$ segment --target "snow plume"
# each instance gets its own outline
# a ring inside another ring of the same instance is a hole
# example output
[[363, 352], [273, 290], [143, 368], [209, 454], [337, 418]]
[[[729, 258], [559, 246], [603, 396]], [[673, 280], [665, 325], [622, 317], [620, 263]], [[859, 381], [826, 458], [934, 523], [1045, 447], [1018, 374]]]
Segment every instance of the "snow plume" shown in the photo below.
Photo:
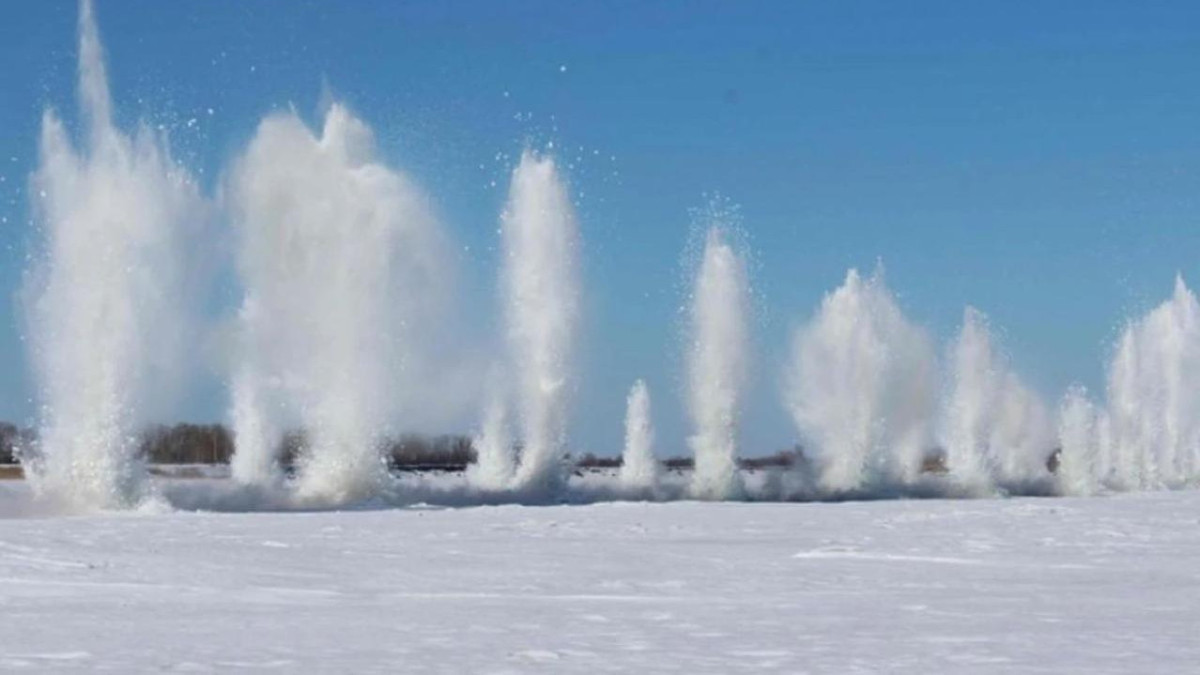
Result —
[[1087, 495], [1100, 491], [1111, 469], [1111, 452], [1112, 444], [1108, 414], [1089, 400], [1085, 389], [1075, 385], [1068, 390], [1061, 403], [1059, 413], [1059, 455], [1057, 472], [1061, 491], [1066, 494]]
[[1107, 402], [1103, 406], [1092, 402], [1083, 387], [1073, 386], [1064, 397], [1059, 407], [1057, 473], [1061, 493], [1085, 495], [1100, 492], [1184, 487], [1195, 483], [1200, 472], [1200, 304], [1181, 277], [1177, 277], [1172, 297], [1142, 317], [1128, 323], [1117, 342], [1108, 369]]
[[969, 306], [964, 312], [963, 326], [951, 352], [952, 386], [944, 417], [943, 443], [946, 451], [946, 466], [952, 479], [966, 489], [986, 493], [997, 487], [1019, 488], [1018, 484], [1044, 477], [1047, 471], [1046, 464], [1052, 451], [1053, 433], [1051, 418], [1042, 402], [1010, 369], [1006, 359], [996, 351], [986, 315]]
[[694, 431], [688, 442], [696, 460], [690, 492], [694, 498], [716, 500], [737, 498], [742, 487], [736, 464], [740, 416], [749, 363], [749, 336], [750, 290], [745, 258], [729, 244], [723, 223], [708, 228], [701, 260], [696, 273], [691, 299], [687, 357], [687, 405]]
[[79, 4], [79, 101], [85, 128], [82, 141], [76, 146], [55, 111], [47, 110], [42, 119], [39, 165], [30, 183], [43, 246], [28, 272], [23, 296], [40, 408], [40, 445], [23, 457], [38, 490], [87, 508], [128, 508], [147, 496], [146, 472], [137, 457], [138, 432], [147, 418], [168, 406], [184, 360], [184, 338], [188, 335], [186, 238], [201, 226], [208, 210], [192, 176], [171, 157], [166, 137], [141, 124], [129, 134], [115, 128], [102, 47], [91, 1]]
[[482, 428], [472, 443], [476, 453], [476, 461], [467, 469], [467, 479], [470, 484], [480, 489], [490, 491], [503, 490], [511, 485], [515, 468], [515, 458], [509, 426], [507, 409], [503, 395], [494, 386], [486, 404]]
[[924, 452], [930, 447], [930, 424], [935, 406], [935, 358], [928, 335], [905, 318], [879, 272], [865, 280], [852, 268], [841, 287], [826, 296], [813, 320], [795, 333], [786, 402], [805, 445], [806, 458], [812, 462], [818, 489], [827, 493], [849, 492], [864, 488], [912, 484], [921, 470]]
[[327, 110], [320, 134], [315, 134], [291, 111], [264, 118], [228, 180], [229, 207], [239, 242], [238, 262], [245, 295], [239, 314], [240, 344], [232, 414], [238, 450], [233, 469], [238, 481], [262, 485], [278, 480], [278, 450], [281, 430], [296, 424], [306, 432], [297, 496], [305, 501], [340, 503], [376, 494], [387, 477], [380, 446], [404, 411], [395, 409], [417, 384], [414, 370], [447, 297], [449, 266], [439, 226], [424, 195], [407, 176], [377, 161], [370, 128], [343, 106], [334, 102]]
[[1110, 480], [1113, 486], [1120, 489], [1175, 487], [1195, 479], [1200, 465], [1200, 308], [1195, 295], [1178, 276], [1172, 298], [1141, 318], [1128, 324], [1121, 337], [1109, 369], [1108, 398], [1114, 456]]
[[567, 419], [573, 384], [572, 360], [580, 319], [579, 238], [575, 213], [566, 186], [553, 159], [525, 151], [513, 173], [508, 200], [501, 221], [504, 255], [502, 282], [507, 333], [517, 393], [522, 450], [513, 485], [521, 490], [555, 495], [566, 483]]
[[653, 489], [658, 479], [658, 462], [653, 453], [654, 435], [651, 417], [650, 398], [649, 391], [644, 381], [639, 379], [633, 385], [628, 395], [625, 425], [625, 443], [619, 480], [624, 487], [637, 491], [645, 491]]

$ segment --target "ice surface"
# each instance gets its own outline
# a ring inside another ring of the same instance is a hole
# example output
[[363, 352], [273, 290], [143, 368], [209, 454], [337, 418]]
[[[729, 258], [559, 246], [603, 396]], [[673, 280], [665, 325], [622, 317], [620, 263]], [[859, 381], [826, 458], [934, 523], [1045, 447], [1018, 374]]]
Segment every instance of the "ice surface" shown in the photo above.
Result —
[[[545, 507], [411, 508], [330, 512], [217, 514], [188, 512], [0, 519], [0, 670], [259, 671], [302, 672], [880, 672], [1189, 672], [1200, 657], [1200, 573], [1193, 562], [1200, 553], [1200, 494], [1189, 491], [1086, 498], [949, 501], [911, 500], [827, 504], [623, 503]], [[29, 498], [23, 482], [0, 482], [0, 514], [10, 515]]]

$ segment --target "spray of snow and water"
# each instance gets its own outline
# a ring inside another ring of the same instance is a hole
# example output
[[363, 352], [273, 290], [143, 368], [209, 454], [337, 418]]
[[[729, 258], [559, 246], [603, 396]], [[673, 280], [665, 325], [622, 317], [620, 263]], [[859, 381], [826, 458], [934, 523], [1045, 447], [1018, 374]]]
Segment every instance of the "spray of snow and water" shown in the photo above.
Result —
[[653, 489], [658, 479], [658, 461], [654, 455], [654, 433], [651, 416], [650, 393], [644, 381], [639, 379], [633, 385], [628, 395], [625, 423], [625, 442], [619, 479], [622, 486], [632, 491], [647, 491]]
[[[1172, 298], [1127, 326], [1120, 338], [1109, 369], [1108, 394], [1108, 420], [1111, 443], [1107, 481], [1115, 489], [1136, 489], [1177, 487], [1194, 480], [1200, 467], [1200, 307], [1195, 296], [1181, 278], [1177, 278]], [[1091, 454], [1102, 454], [1104, 450], [1097, 448]]]
[[[962, 328], [949, 353], [948, 390], [939, 414], [934, 400], [934, 359], [924, 332], [907, 323], [878, 274], [866, 281], [852, 270], [843, 286], [826, 298], [815, 319], [797, 333], [787, 397], [816, 479], [804, 496], [845, 493], [888, 494], [921, 488], [917, 493], [955, 495], [1093, 493], [1104, 490], [1175, 488], [1194, 482], [1200, 460], [1200, 303], [1179, 278], [1172, 299], [1127, 326], [1117, 344], [1109, 370], [1107, 406], [1093, 404], [1082, 387], [1071, 387], [1054, 415], [1014, 372], [999, 350], [985, 314], [967, 307]], [[929, 433], [937, 418], [939, 434]], [[936, 462], [938, 446], [945, 454]]]
[[375, 159], [371, 129], [336, 102], [326, 111], [322, 130], [316, 135], [292, 112], [267, 117], [233, 168], [229, 183], [230, 208], [240, 244], [238, 262], [246, 296], [239, 314], [241, 349], [233, 412], [238, 451], [233, 470], [238, 480], [256, 485], [277, 481], [279, 434], [285, 425], [297, 425], [307, 433], [297, 492], [304, 499], [337, 502], [366, 497], [379, 489], [387, 474], [379, 451], [397, 416], [393, 404], [401, 395], [421, 334], [441, 300], [447, 266], [438, 227], [425, 196], [406, 176]]
[[503, 395], [493, 387], [486, 404], [482, 427], [471, 443], [476, 451], [476, 461], [468, 468], [467, 479], [470, 484], [482, 490], [489, 491], [503, 490], [511, 484], [515, 469], [515, 460], [509, 426], [507, 407]]
[[716, 224], [707, 231], [702, 257], [696, 275], [691, 299], [687, 359], [687, 406], [693, 425], [693, 434], [688, 441], [695, 459], [691, 493], [695, 498], [719, 500], [739, 497], [742, 487], [737, 468], [738, 440], [742, 400], [746, 383], [749, 358], [748, 324], [750, 308], [750, 293], [745, 258], [732, 247], [722, 226]]
[[564, 457], [567, 451], [567, 416], [573, 384], [572, 360], [580, 314], [580, 286], [578, 268], [579, 240], [575, 215], [566, 186], [553, 159], [526, 150], [513, 173], [508, 202], [501, 219], [504, 256], [502, 283], [507, 332], [518, 400], [522, 450], [514, 481], [520, 490], [553, 493], [561, 490], [566, 480]]
[[1098, 491], [1179, 488], [1196, 482], [1200, 463], [1200, 304], [1180, 276], [1170, 299], [1125, 327], [1116, 345], [1109, 368], [1106, 407], [1091, 402], [1082, 388], [1073, 386], [1061, 402], [1059, 418], [1059, 481], [1062, 492], [1087, 495]]
[[911, 483], [920, 472], [923, 453], [931, 445], [930, 422], [936, 404], [935, 359], [929, 336], [905, 318], [879, 272], [865, 279], [850, 269], [842, 286], [825, 297], [814, 319], [796, 332], [786, 400], [812, 466], [819, 489], [830, 493], [849, 492], [876, 486]]
[[1059, 456], [1058, 475], [1062, 491], [1068, 494], [1089, 495], [1101, 490], [1111, 468], [1110, 459], [1111, 439], [1107, 414], [1088, 399], [1087, 390], [1080, 386], [1071, 386], [1060, 404], [1058, 430], [1060, 452]]
[[[848, 496], [1040, 494], [1171, 488], [1193, 485], [1200, 471], [1200, 304], [1180, 277], [1169, 300], [1126, 326], [1112, 353], [1105, 400], [1094, 402], [1081, 387], [1071, 387], [1053, 414], [1012, 369], [983, 313], [968, 307], [946, 362], [942, 388], [931, 338], [906, 318], [879, 272], [865, 279], [852, 269], [794, 338], [784, 397], [803, 445], [797, 468], [768, 480], [743, 478], [737, 469], [739, 424], [749, 367], [750, 291], [744, 251], [730, 244], [728, 218], [715, 217], [705, 236], [688, 309], [686, 401], [696, 468], [688, 479], [658, 471], [647, 386], [639, 379], [629, 393], [623, 466], [611, 489], [589, 484], [574, 498], [840, 498]], [[220, 196], [235, 233], [244, 298], [237, 315], [237, 346], [231, 378], [231, 413], [237, 445], [232, 471], [238, 483], [268, 490], [242, 490], [241, 495], [283, 494], [271, 504], [336, 504], [395, 492], [380, 451], [384, 441], [413, 421], [408, 410], [445, 392], [447, 345], [434, 337], [449, 301], [453, 264], [428, 200], [406, 175], [377, 160], [371, 130], [342, 104], [330, 103], [316, 132], [291, 111], [267, 116], [226, 174]], [[23, 298], [40, 408], [38, 441], [22, 450], [22, 460], [37, 491], [86, 508], [133, 508], [153, 493], [138, 455], [139, 433], [170, 399], [192, 328], [195, 240], [211, 211], [194, 178], [171, 157], [165, 136], [141, 124], [131, 131], [117, 129], [92, 2], [82, 0], [79, 27], [80, 138], [76, 141], [53, 110], [43, 114], [39, 166], [30, 181], [43, 244], [28, 271]], [[579, 231], [568, 190], [553, 159], [526, 151], [515, 169], [501, 227], [504, 254], [500, 281], [508, 356], [487, 387], [487, 407], [462, 500], [571, 496], [565, 459], [580, 318]], [[286, 480], [278, 451], [286, 431], [303, 431], [297, 480]], [[509, 435], [509, 397], [518, 435]]]
[[184, 239], [202, 220], [207, 209], [192, 176], [172, 159], [165, 137], [142, 124], [128, 134], [115, 127], [101, 43], [91, 1], [80, 4], [79, 37], [79, 95], [84, 138], [76, 146], [56, 112], [47, 109], [42, 120], [39, 166], [31, 182], [45, 249], [29, 271], [25, 291], [27, 322], [41, 411], [40, 448], [26, 455], [26, 466], [40, 491], [61, 496], [84, 507], [130, 507], [146, 496], [145, 470], [137, 458], [138, 432], [148, 416], [169, 397], [188, 324], [186, 313]]
[[946, 454], [946, 467], [952, 480], [966, 490], [986, 494], [999, 487], [1012, 488], [1020, 483], [1034, 480], [1046, 474], [1046, 461], [1053, 444], [1052, 420], [1043, 403], [1011, 370], [1005, 357], [996, 350], [992, 333], [986, 315], [969, 306], [964, 312], [963, 325], [951, 351], [951, 389], [944, 417], [943, 442]]

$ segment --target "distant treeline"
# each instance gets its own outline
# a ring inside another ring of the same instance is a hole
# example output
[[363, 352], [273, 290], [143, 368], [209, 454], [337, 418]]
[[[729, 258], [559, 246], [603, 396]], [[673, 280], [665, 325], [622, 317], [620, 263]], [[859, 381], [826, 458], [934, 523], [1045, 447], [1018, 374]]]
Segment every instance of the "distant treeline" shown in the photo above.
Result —
[[[227, 464], [234, 453], [233, 435], [229, 429], [219, 424], [186, 424], [156, 425], [145, 430], [141, 436], [139, 452], [150, 464]], [[387, 442], [383, 452], [392, 468], [404, 469], [465, 467], [476, 458], [469, 437], [458, 435], [427, 436], [415, 434], [406, 434]], [[0, 463], [14, 463], [21, 447], [36, 448], [36, 433], [0, 421]], [[284, 434], [278, 454], [285, 469], [293, 467], [307, 445], [306, 435], [300, 431]]]
[[16, 462], [17, 448], [29, 445], [35, 437], [34, 433], [27, 429], [22, 429], [10, 423], [0, 422], [0, 464], [11, 464]]
[[[234, 452], [233, 434], [221, 424], [185, 424], [151, 426], [142, 434], [139, 453], [151, 464], [227, 464]], [[434, 435], [404, 434], [386, 443], [384, 454], [392, 470], [462, 470], [475, 461], [476, 454], [470, 437], [462, 435]], [[0, 421], [0, 464], [14, 464], [20, 447], [36, 447], [36, 434], [31, 430]], [[772, 467], [790, 467], [804, 460], [802, 451], [798, 448], [768, 456], [739, 459], [741, 468], [751, 470]], [[290, 432], [283, 437], [279, 450], [282, 466], [292, 468], [308, 444], [304, 432]], [[575, 467], [582, 469], [616, 468], [621, 465], [620, 457], [603, 457], [588, 453], [574, 459]], [[693, 468], [691, 457], [674, 457], [662, 460], [662, 465], [669, 470], [684, 470]]]
[[[140, 451], [150, 464], [227, 464], [234, 451], [233, 434], [223, 425], [176, 424], [172, 426], [158, 425], [148, 428], [142, 435]], [[404, 434], [386, 443], [383, 452], [391, 469], [399, 471], [432, 470], [462, 470], [475, 461], [476, 454], [470, 437], [462, 435], [434, 435]], [[36, 447], [36, 432], [0, 421], [0, 464], [15, 464], [19, 447]], [[738, 458], [739, 465], [744, 471], [801, 466], [810, 461], [798, 444], [791, 449], [760, 457]], [[283, 437], [278, 455], [284, 468], [293, 468], [308, 443], [303, 432], [290, 432]], [[616, 468], [622, 466], [620, 457], [604, 457], [586, 453], [573, 459], [577, 469]], [[945, 451], [935, 447], [922, 461], [921, 472], [940, 474], [947, 472]], [[671, 457], [660, 461], [667, 470], [690, 470], [693, 466], [692, 457]], [[1057, 447], [1047, 456], [1046, 467], [1052, 473], [1057, 473], [1060, 451]]]
[[[233, 434], [223, 425], [203, 425], [180, 424], [172, 426], [157, 426], [150, 429], [143, 435], [140, 454], [153, 464], [223, 464], [229, 462], [234, 452]], [[390, 467], [396, 470], [445, 469], [464, 468], [476, 459], [470, 438], [462, 435], [434, 435], [405, 434], [393, 439], [386, 441], [382, 452]], [[278, 452], [282, 466], [287, 469], [294, 468], [308, 445], [307, 434], [293, 430], [283, 436]]]
[[[805, 461], [801, 450], [798, 447], [792, 450], [781, 451], [774, 454], [760, 457], [738, 458], [739, 467], [745, 470], [756, 470], [770, 468], [786, 468], [795, 466]], [[600, 457], [588, 452], [575, 460], [575, 465], [579, 468], [619, 468], [623, 462], [619, 456], [609, 457]], [[660, 465], [669, 470], [689, 470], [694, 467], [694, 458], [677, 456], [660, 460]]]

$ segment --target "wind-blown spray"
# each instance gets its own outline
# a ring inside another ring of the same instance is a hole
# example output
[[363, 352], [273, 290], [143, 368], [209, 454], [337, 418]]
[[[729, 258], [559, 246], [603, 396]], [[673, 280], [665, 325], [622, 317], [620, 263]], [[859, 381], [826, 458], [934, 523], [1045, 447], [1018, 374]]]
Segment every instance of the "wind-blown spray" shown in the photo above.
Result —
[[476, 462], [468, 467], [467, 479], [470, 484], [484, 490], [494, 491], [509, 487], [513, 479], [515, 464], [512, 442], [509, 431], [506, 405], [503, 397], [494, 391], [486, 404], [482, 428], [472, 443], [476, 453]]
[[29, 271], [25, 291], [28, 327], [41, 409], [40, 447], [24, 460], [38, 491], [53, 492], [83, 506], [107, 508], [132, 506], [146, 494], [145, 471], [137, 456], [138, 433], [151, 408], [170, 398], [170, 384], [179, 369], [187, 326], [183, 288], [185, 280], [184, 237], [201, 222], [207, 209], [191, 176], [172, 159], [164, 136], [142, 125], [129, 136], [115, 128], [101, 44], [91, 0], [80, 3], [79, 98], [86, 129], [84, 141], [75, 148], [58, 116], [50, 109], [43, 114], [39, 166], [31, 181], [38, 223], [45, 238], [43, 254]]
[[849, 271], [842, 286], [825, 297], [819, 310], [808, 325], [798, 330], [794, 339], [787, 397], [788, 406], [816, 469], [819, 488], [833, 493], [855, 490], [870, 485], [904, 485], [913, 482], [920, 471], [923, 453], [930, 445], [930, 424], [935, 406], [935, 357], [927, 334], [906, 319], [885, 284], [880, 272], [865, 280], [854, 270]]
[[371, 130], [336, 102], [328, 110], [318, 137], [293, 112], [266, 117], [230, 175], [230, 206], [240, 243], [238, 262], [246, 294], [239, 315], [241, 351], [233, 415], [238, 450], [234, 465], [236, 479], [255, 484], [277, 481], [279, 433], [289, 424], [299, 424], [307, 434], [298, 486], [300, 497], [335, 503], [370, 496], [387, 477], [380, 453], [382, 441], [397, 419], [395, 403], [412, 384], [411, 367], [439, 306], [445, 302], [445, 278], [448, 267], [440, 232], [424, 194], [404, 175], [375, 160]]
[[1114, 486], [1126, 489], [1175, 487], [1195, 478], [1200, 467], [1200, 305], [1181, 277], [1177, 277], [1172, 298], [1126, 328], [1120, 339], [1109, 370], [1108, 398], [1114, 456]]
[[1200, 469], [1200, 305], [1181, 277], [1177, 277], [1172, 297], [1146, 315], [1129, 323], [1118, 340], [1108, 369], [1107, 406], [1094, 405], [1081, 387], [1073, 387], [1063, 399], [1059, 413], [1059, 483], [1062, 493], [1087, 494], [1103, 490], [1131, 490], [1182, 487], [1196, 480]]
[[[270, 488], [279, 487], [284, 477], [277, 446], [283, 433], [276, 418], [266, 407], [267, 384], [262, 376], [255, 373], [250, 362], [250, 354], [244, 351], [238, 372], [234, 374], [231, 389], [232, 406], [230, 416], [236, 443], [236, 450], [230, 461], [232, 477], [240, 483]], [[243, 329], [256, 323], [253, 307], [243, 306], [240, 319]]]
[[750, 289], [745, 260], [727, 241], [721, 226], [713, 226], [707, 232], [702, 258], [695, 277], [690, 309], [690, 329], [687, 356], [687, 406], [693, 425], [693, 434], [689, 439], [695, 463], [690, 491], [694, 498], [718, 500], [740, 496], [742, 486], [736, 463], [741, 406], [749, 365], [748, 323], [750, 308]]
[[1111, 441], [1107, 414], [1088, 399], [1086, 390], [1079, 386], [1072, 386], [1062, 400], [1059, 412], [1059, 457], [1057, 471], [1061, 491], [1067, 494], [1086, 495], [1098, 492], [1107, 480], [1110, 464]]
[[579, 241], [575, 214], [565, 185], [552, 158], [525, 151], [513, 173], [508, 201], [500, 222], [505, 254], [502, 274], [508, 339], [517, 388], [522, 450], [515, 478], [516, 488], [553, 493], [565, 485], [564, 456], [567, 450], [567, 416], [573, 383], [572, 359], [579, 322], [580, 286], [578, 271]]
[[658, 463], [653, 453], [654, 433], [652, 424], [649, 391], [644, 381], [639, 379], [633, 385], [628, 395], [625, 425], [625, 442], [619, 479], [623, 487], [632, 490], [648, 490], [654, 487], [658, 478]]
[[1044, 478], [1053, 440], [1050, 417], [1040, 399], [1011, 372], [1006, 360], [996, 352], [986, 316], [974, 308], [964, 310], [963, 326], [952, 350], [952, 387], [944, 417], [946, 462], [951, 478], [966, 488], [986, 492], [997, 485], [1011, 487], [1016, 483]]

